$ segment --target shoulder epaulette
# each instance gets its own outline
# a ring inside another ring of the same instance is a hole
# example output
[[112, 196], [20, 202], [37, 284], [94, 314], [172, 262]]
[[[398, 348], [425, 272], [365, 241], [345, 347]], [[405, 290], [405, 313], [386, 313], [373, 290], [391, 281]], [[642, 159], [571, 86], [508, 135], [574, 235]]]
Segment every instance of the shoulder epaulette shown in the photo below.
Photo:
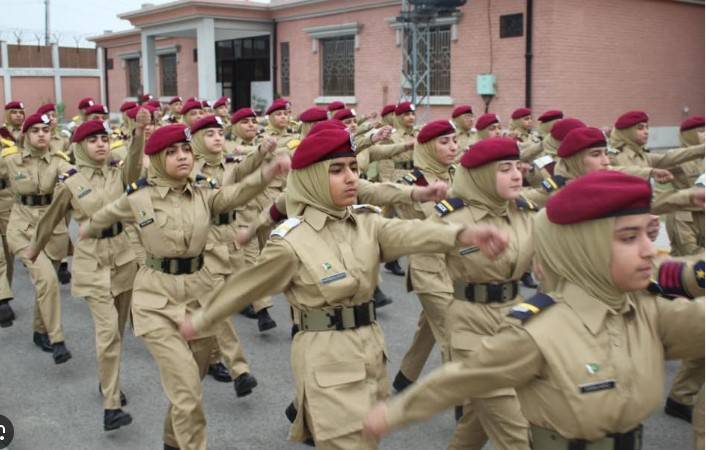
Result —
[[558, 175], [554, 175], [549, 177], [542, 180], [541, 185], [549, 194], [555, 191], [564, 186], [566, 182], [566, 178], [562, 176]]
[[[669, 298], [680, 297], [693, 298], [700, 295], [699, 291], [703, 292], [705, 274], [704, 261], [703, 259], [693, 263], [688, 263], [677, 260], [668, 260], [661, 263], [658, 270], [657, 281], [650, 284], [647, 290], [651, 293]], [[659, 287], [659, 291], [651, 285], [655, 284]]]
[[234, 154], [229, 154], [225, 156], [225, 162], [228, 163], [239, 163], [243, 160], [241, 156], [233, 155]]
[[515, 202], [518, 209], [530, 211], [536, 211], [538, 210], [536, 205], [528, 199], [522, 196], [521, 196], [517, 198]]
[[16, 145], [14, 140], [12, 140], [8, 138], [0, 137], [0, 145], [3, 147], [11, 147]]
[[2, 126], [4, 127], [0, 127], [0, 135], [4, 140], [9, 141], [14, 145], [15, 141], [15, 139], [11, 132], [6, 128], [8, 127]]
[[300, 225], [302, 221], [298, 218], [289, 218], [283, 222], [273, 230], [270, 234], [271, 237], [276, 236], [282, 238], [287, 235], [290, 231]]
[[126, 191], [127, 195], [129, 195], [135, 192], [144, 187], [149, 185], [147, 179], [145, 178], [141, 178], [136, 181], [132, 183], [131, 183], [126, 187]]
[[195, 182], [200, 183], [205, 182], [210, 188], [214, 189], [218, 187], [218, 180], [214, 178], [206, 176], [201, 174], [197, 174], [195, 178]]
[[53, 154], [67, 161], [67, 162], [71, 160], [70, 159], [68, 155], [67, 155], [62, 151], [56, 150]]
[[63, 181], [62, 182], [69, 178], [78, 172], [78, 170], [77, 169], [72, 167], [73, 168], [71, 168], [58, 177], [59, 181]]
[[441, 201], [435, 204], [434, 208], [439, 216], [443, 217], [458, 209], [465, 207], [465, 202], [461, 199], [456, 197], [452, 197]]
[[290, 150], [295, 150], [299, 145], [301, 141], [298, 139], [291, 139], [287, 144], [287, 148]]
[[414, 169], [402, 177], [401, 180], [404, 183], [410, 185], [425, 186], [429, 185], [423, 173], [418, 168], [414, 168]]
[[352, 206], [354, 212], [359, 213], [366, 212], [370, 212], [378, 214], [381, 214], [382, 210], [381, 208], [374, 205], [368, 204], [357, 204]]
[[661, 286], [655, 281], [651, 280], [647, 288], [647, 291], [651, 294], [667, 298], [665, 293]]
[[123, 166], [124, 164], [124, 160], [116, 159], [114, 159], [109, 162], [109, 166], [111, 167], [115, 167], [119, 168]]
[[520, 320], [524, 323], [530, 318], [537, 315], [551, 306], [556, 303], [552, 297], [542, 293], [538, 293], [523, 302], [513, 306], [508, 314], [508, 317], [512, 317]]
[[113, 142], [112, 142], [109, 149], [114, 150], [120, 147], [124, 146], [124, 142], [121, 140], [117, 140]]
[[0, 154], [1, 157], [4, 158], [13, 154], [15, 154], [19, 152], [18, 148], [15, 146], [4, 148]]

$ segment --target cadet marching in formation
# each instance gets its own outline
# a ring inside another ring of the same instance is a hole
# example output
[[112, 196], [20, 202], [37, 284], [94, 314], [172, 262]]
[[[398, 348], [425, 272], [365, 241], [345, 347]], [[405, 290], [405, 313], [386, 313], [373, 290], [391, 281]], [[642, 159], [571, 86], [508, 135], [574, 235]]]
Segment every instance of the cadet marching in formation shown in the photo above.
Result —
[[[642, 110], [622, 113], [610, 129], [594, 128], [555, 109], [540, 114], [536, 130], [531, 109], [517, 108], [506, 130], [497, 114], [475, 116], [471, 105], [457, 105], [450, 118], [418, 124], [414, 105], [406, 101], [384, 106], [380, 112], [361, 116], [341, 102], [305, 109], [296, 119], [286, 98], [273, 101], [262, 119], [249, 107], [230, 112], [230, 99], [173, 98], [163, 104], [148, 94], [119, 107], [120, 122], [111, 127], [109, 110], [88, 97], [79, 101], [79, 116], [60, 126], [54, 104], [41, 105], [33, 114], [19, 101], [7, 102], [0, 134], [0, 327], [14, 326], [12, 280], [15, 257], [23, 263], [36, 289], [32, 341], [61, 365], [73, 357], [63, 333], [59, 284], [71, 283], [71, 294], [86, 300], [94, 323], [99, 390], [103, 396], [104, 430], [116, 430], [133, 422], [119, 382], [123, 335], [127, 321], [155, 360], [168, 404], [163, 431], [164, 449], [199, 450], [209, 447], [201, 384], [206, 374], [233, 385], [238, 398], [252, 393], [258, 385], [246, 358], [248, 342], [242, 342], [230, 318], [236, 311], [256, 319], [261, 333], [278, 326], [268, 312], [274, 294], [284, 292], [291, 315], [291, 358], [295, 391], [286, 415], [292, 423], [289, 438], [323, 449], [378, 449], [378, 440], [390, 431], [455, 405], [457, 422], [447, 448], [480, 450], [489, 440], [497, 450], [641, 449], [643, 421], [661, 405], [666, 359], [683, 360], [664, 407], [666, 414], [694, 423], [694, 448], [704, 449], [704, 117], [693, 116], [681, 123], [678, 150], [648, 151], [649, 118]], [[380, 263], [418, 296], [422, 308], [414, 337], [391, 384], [388, 379], [386, 346], [376, 310], [393, 302], [378, 288]], [[659, 214], [664, 214], [672, 252], [655, 252], [654, 244], [660, 229]], [[443, 365], [421, 380], [419, 375], [437, 343]], [[78, 239], [72, 243], [67, 232], [70, 219], [79, 225]], [[534, 296], [523, 298], [521, 286], [538, 289]]]

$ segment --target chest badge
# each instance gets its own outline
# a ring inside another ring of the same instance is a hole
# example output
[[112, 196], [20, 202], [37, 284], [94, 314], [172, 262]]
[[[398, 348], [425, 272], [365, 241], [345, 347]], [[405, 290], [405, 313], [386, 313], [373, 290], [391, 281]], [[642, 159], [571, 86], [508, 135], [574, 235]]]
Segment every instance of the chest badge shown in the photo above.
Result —
[[596, 363], [589, 363], [585, 365], [585, 366], [589, 374], [595, 374], [600, 371], [600, 366]]
[[141, 210], [138, 215], [139, 215], [139, 221], [138, 225], [142, 228], [154, 222], [154, 219], [150, 217], [150, 218], [147, 217], [147, 213], [145, 211]]
[[332, 269], [332, 264], [327, 262], [326, 262], [322, 264], [323, 269], [327, 271]]
[[78, 189], [78, 198], [82, 198], [84, 197], [92, 191], [92, 189], [84, 187], [85, 186], [80, 186]]
[[27, 175], [25, 173], [21, 172], [17, 172], [15, 176], [15, 180], [21, 180], [27, 178]]

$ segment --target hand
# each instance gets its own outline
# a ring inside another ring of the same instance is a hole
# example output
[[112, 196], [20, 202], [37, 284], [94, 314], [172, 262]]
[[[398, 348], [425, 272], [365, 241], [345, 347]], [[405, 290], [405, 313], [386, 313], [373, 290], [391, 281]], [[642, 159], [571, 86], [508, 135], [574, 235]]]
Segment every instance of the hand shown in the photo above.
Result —
[[242, 247], [251, 241], [255, 234], [255, 229], [251, 226], [239, 228], [234, 237], [234, 241], [238, 247]]
[[438, 202], [447, 198], [448, 186], [444, 181], [436, 181], [424, 187], [414, 186], [412, 192], [412, 200], [419, 202], [426, 202], [431, 201]]
[[669, 170], [663, 169], [658, 169], [656, 168], [651, 170], [650, 176], [655, 179], [658, 183], [667, 183], [673, 180], [674, 178], [673, 174]]
[[660, 229], [660, 223], [659, 216], [655, 215], [650, 215], [650, 220], [647, 226], [647, 234], [651, 241], [656, 241], [658, 237]]
[[277, 141], [275, 137], [271, 136], [266, 136], [261, 143], [259, 148], [260, 152], [266, 155], [271, 154], [276, 150], [277, 145]]
[[374, 119], [378, 116], [378, 114], [377, 112], [373, 112], [369, 114], [365, 117], [369, 120]]
[[700, 187], [694, 189], [690, 196], [692, 205], [703, 209], [705, 202], [705, 189]]
[[152, 120], [151, 114], [148, 110], [144, 108], [140, 108], [137, 113], [135, 120], [135, 131], [141, 134], [146, 126], [150, 124]]
[[379, 438], [387, 434], [391, 431], [386, 417], [387, 415], [387, 405], [381, 401], [373, 407], [368, 413], [364, 420], [363, 427], [363, 435], [367, 437], [368, 436]]
[[405, 143], [405, 150], [410, 150], [414, 149], [415, 142], [416, 141], [412, 140]]
[[501, 231], [494, 226], [486, 225], [466, 225], [458, 235], [457, 239], [459, 243], [465, 246], [477, 246], [483, 254], [490, 259], [495, 259], [504, 252], [508, 244], [508, 237], [506, 233]]
[[191, 321], [190, 316], [187, 315], [182, 323], [179, 324], [179, 331], [183, 338], [188, 341], [193, 340], [197, 337], [197, 332], [193, 326]]
[[39, 254], [39, 251], [32, 245], [30, 245], [25, 251], [24, 255], [26, 259], [30, 260], [31, 262], [35, 262]]
[[518, 165], [521, 172], [523, 176], [527, 176], [527, 174], [531, 171], [532, 167], [533, 166], [529, 164], [524, 162], [520, 162]]
[[390, 126], [384, 126], [376, 131], [373, 135], [371, 139], [373, 143], [375, 143], [388, 139], [390, 136], [392, 131], [392, 127]]
[[78, 233], [78, 241], [83, 240], [89, 238], [87, 230], [87, 226], [84, 224], [79, 224]]
[[279, 154], [270, 162], [263, 167], [263, 175], [266, 181], [268, 182], [272, 181], [275, 177], [286, 175], [289, 171], [291, 163], [290, 155], [284, 154]]

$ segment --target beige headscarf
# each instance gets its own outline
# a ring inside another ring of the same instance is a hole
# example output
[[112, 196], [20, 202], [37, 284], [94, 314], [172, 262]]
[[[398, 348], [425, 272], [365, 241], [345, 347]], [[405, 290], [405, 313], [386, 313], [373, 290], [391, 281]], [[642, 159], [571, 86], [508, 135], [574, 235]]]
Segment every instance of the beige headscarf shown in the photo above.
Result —
[[192, 151], [195, 159], [202, 159], [209, 165], [218, 165], [224, 158], [223, 152], [216, 153], [209, 150], [207, 147], [205, 140], [205, 132], [212, 128], [204, 128], [192, 135], [191, 144]]
[[543, 122], [539, 121], [538, 124], [537, 128], [539, 135], [543, 138], [549, 134], [554, 123], [561, 119], [556, 119], [545, 122]]
[[384, 125], [395, 126], [395, 119], [394, 121], [395, 116], [394, 112], [392, 112], [385, 115], [381, 118]]
[[157, 186], [169, 187], [175, 189], [182, 189], [193, 181], [190, 176], [183, 179], [176, 179], [167, 175], [165, 166], [166, 156], [166, 151], [164, 150], [155, 154], [149, 155], [149, 164], [147, 177], [150, 184]]
[[421, 145], [417, 140], [414, 144], [413, 157], [414, 166], [420, 169], [425, 170], [430, 172], [439, 178], [446, 181], [450, 180], [449, 166], [445, 165], [438, 161], [435, 145], [437, 137]]
[[634, 126], [624, 129], [613, 128], [609, 137], [609, 141], [610, 146], [615, 148], [628, 147], [636, 153], [640, 155], [644, 153], [644, 147], [636, 142], [635, 137], [638, 124], [634, 125]]
[[308, 134], [311, 129], [317, 122], [303, 122], [301, 123], [300, 132], [300, 139], [304, 139]]
[[605, 151], [605, 147], [590, 147], [592, 148], [585, 149], [575, 154], [565, 158], [559, 157], [556, 165], [554, 171], [555, 174], [571, 179], [579, 177], [586, 174], [586, 170], [583, 161], [584, 156], [590, 151], [593, 151], [600, 148]]
[[453, 123], [459, 131], [464, 133], [469, 131], [471, 129], [467, 127], [466, 126], [464, 122], [463, 117], [464, 114], [462, 114], [457, 117], [453, 118], [452, 121]]
[[402, 134], [406, 133], [411, 134], [413, 130], [413, 127], [406, 127], [403, 122], [402, 117], [403, 119], [404, 115], [405, 114], [399, 115], [394, 114], [393, 123], [394, 128], [399, 132]]
[[559, 146], [560, 146], [561, 142], [556, 139], [549, 133], [544, 137], [542, 145], [545, 153], [550, 155], [555, 158], [557, 158], [557, 154]]
[[323, 212], [329, 216], [336, 219], [344, 219], [349, 213], [349, 209], [347, 208], [334, 205], [330, 192], [329, 183], [329, 170], [332, 160], [324, 160], [310, 165], [304, 168], [290, 171], [287, 179], [286, 202], [286, 207], [289, 217], [300, 216], [307, 207], [310, 206]]
[[496, 180], [497, 160], [479, 167], [468, 169], [460, 166], [455, 174], [452, 186], [453, 195], [460, 197], [465, 202], [470, 205], [489, 212], [493, 215], [499, 217], [506, 216], [509, 205], [509, 201], [503, 198], [497, 193]]
[[596, 299], [604, 303], [615, 311], [621, 311], [629, 295], [615, 286], [610, 271], [612, 252], [612, 246], [615, 218], [611, 217], [567, 225], [558, 225], [550, 222], [545, 209], [539, 212], [535, 218], [534, 236], [535, 242], [535, 257], [542, 270], [543, 291], [561, 291], [564, 284], [568, 282], [577, 286]]
[[24, 149], [29, 151], [32, 156], [36, 158], [40, 158], [47, 152], [51, 150], [50, 144], [47, 144], [47, 148], [45, 150], [41, 150], [31, 145], [29, 141], [30, 141], [28, 134], [29, 134], [29, 129], [27, 133], [23, 133], [22, 138], [22, 145]]
[[87, 144], [85, 140], [84, 140], [79, 143], [74, 145], [73, 152], [77, 166], [82, 167], [88, 167], [94, 169], [102, 169], [107, 167], [108, 159], [107, 159], [101, 163], [99, 163], [92, 159], [88, 155], [87, 148]]
[[698, 132], [704, 133], [704, 127], [696, 127], [698, 128], [693, 128], [679, 133], [679, 137], [680, 145], [683, 147], [698, 145], [702, 144], [699, 139]]

